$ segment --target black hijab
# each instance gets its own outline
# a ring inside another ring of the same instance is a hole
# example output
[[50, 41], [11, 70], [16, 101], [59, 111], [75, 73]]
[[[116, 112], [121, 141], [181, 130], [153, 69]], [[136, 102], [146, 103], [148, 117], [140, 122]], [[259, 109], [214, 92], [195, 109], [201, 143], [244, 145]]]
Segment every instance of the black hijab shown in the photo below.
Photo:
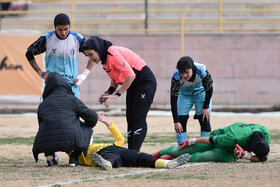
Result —
[[257, 131], [253, 133], [249, 142], [248, 143], [248, 151], [250, 152], [254, 152], [256, 155], [260, 160], [261, 161], [265, 161], [266, 159], [266, 155], [268, 155], [270, 148], [267, 142], [265, 141], [263, 136], [261, 132]]
[[95, 50], [98, 54], [102, 63], [102, 64], [106, 64], [107, 57], [108, 53], [110, 56], [111, 54], [107, 51], [110, 46], [112, 46], [112, 44], [111, 42], [96, 36], [90, 36], [85, 42], [83, 46], [83, 50], [91, 49]]

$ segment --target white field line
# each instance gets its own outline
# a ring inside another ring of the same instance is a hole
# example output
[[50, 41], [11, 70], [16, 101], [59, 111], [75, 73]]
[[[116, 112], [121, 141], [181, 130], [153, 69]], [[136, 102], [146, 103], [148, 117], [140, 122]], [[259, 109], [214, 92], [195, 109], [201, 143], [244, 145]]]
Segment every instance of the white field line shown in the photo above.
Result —
[[[89, 181], [104, 180], [112, 178], [123, 177], [130, 175], [132, 176], [147, 173], [153, 173], [169, 171], [171, 169], [148, 169], [150, 170], [146, 170], [137, 172], [130, 172], [128, 173], [115, 175], [102, 177], [95, 178], [81, 179], [70, 180], [65, 182], [56, 182], [52, 184], [40, 185], [37, 187], [51, 187], [55, 185], [65, 185], [69, 184], [78, 183]], [[180, 168], [193, 167], [203, 165], [208, 163], [195, 163], [193, 164], [186, 164], [178, 167], [176, 168]]]

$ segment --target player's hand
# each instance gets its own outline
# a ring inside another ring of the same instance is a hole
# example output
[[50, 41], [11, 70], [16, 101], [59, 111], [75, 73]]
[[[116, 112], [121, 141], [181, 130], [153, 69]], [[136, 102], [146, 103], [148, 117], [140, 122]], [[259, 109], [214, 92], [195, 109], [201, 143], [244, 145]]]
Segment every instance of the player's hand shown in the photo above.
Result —
[[180, 122], [176, 122], [175, 124], [174, 122], [174, 128], [175, 132], [181, 135], [181, 134], [183, 131], [182, 124], [181, 126]]
[[246, 151], [244, 151], [242, 147], [240, 147], [237, 143], [235, 146], [234, 152], [235, 158], [239, 159], [243, 159], [246, 153]]
[[180, 142], [180, 148], [179, 149], [181, 150], [185, 148], [190, 146], [191, 145], [196, 144], [196, 139], [189, 139], [185, 141], [184, 140], [181, 144]]
[[48, 72], [46, 72], [40, 71], [39, 74], [39, 76], [45, 80], [46, 80], [48, 76]]
[[99, 121], [105, 124], [105, 125], [109, 127], [112, 123], [109, 119], [110, 118], [106, 117], [103, 113], [97, 113], [98, 119]]
[[205, 117], [208, 122], [210, 118], [210, 113], [208, 108], [203, 108], [202, 110], [201, 108], [200, 114], [202, 114], [202, 121], [206, 120], [205, 119]]
[[112, 95], [105, 95], [101, 98], [108, 99], [115, 99], [119, 98], [119, 96], [115, 94], [110, 94]]

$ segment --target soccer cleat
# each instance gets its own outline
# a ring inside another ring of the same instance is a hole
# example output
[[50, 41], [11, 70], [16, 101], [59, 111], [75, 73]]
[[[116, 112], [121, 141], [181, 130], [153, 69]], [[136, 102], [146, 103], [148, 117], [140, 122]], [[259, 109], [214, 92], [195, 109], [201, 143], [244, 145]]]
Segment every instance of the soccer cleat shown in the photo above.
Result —
[[186, 154], [181, 155], [173, 160], [170, 161], [167, 165], [168, 168], [171, 169], [175, 168], [188, 162], [190, 158], [190, 154], [186, 153]]
[[91, 155], [94, 162], [99, 166], [106, 170], [110, 170], [112, 169], [112, 165], [111, 162], [108, 161], [103, 158], [98, 154], [96, 153], [94, 153]]
[[56, 160], [54, 159], [53, 155], [50, 155], [46, 157], [47, 159], [47, 163], [49, 167], [53, 166], [57, 166], [58, 164]]
[[79, 166], [78, 160], [74, 159], [76, 158], [70, 157], [69, 160], [69, 167], [75, 167]]

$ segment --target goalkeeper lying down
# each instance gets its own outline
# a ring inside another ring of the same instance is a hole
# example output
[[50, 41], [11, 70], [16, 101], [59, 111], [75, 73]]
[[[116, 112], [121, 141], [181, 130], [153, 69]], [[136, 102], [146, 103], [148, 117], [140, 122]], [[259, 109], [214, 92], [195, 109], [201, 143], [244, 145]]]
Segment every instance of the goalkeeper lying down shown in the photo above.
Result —
[[163, 155], [165, 155], [165, 159], [169, 154], [170, 159], [177, 157], [181, 155], [190, 155], [188, 162], [206, 162], [210, 161], [217, 162], [233, 162], [239, 159], [247, 159], [253, 162], [263, 162], [267, 160], [267, 157], [270, 150], [270, 135], [269, 131], [266, 127], [261, 125], [248, 123], [238, 122], [224, 128], [220, 128], [211, 132], [210, 134], [203, 137], [193, 139], [189, 139], [181, 143], [180, 146], [174, 145], [159, 151], [152, 155], [156, 158], [162, 158]]
[[[124, 167], [139, 167], [162, 168], [175, 168], [186, 163], [189, 159], [189, 155], [183, 155], [173, 160], [156, 159], [152, 155], [134, 150], [128, 149], [122, 147], [125, 141], [125, 139], [117, 127], [105, 116], [103, 114], [97, 113], [98, 117], [98, 120], [106, 125], [114, 137], [116, 141], [112, 144], [90, 144], [88, 150], [87, 155], [81, 154], [76, 162], [75, 166], [81, 165], [90, 166], [99, 166], [106, 170], [109, 170], [113, 168]], [[70, 156], [70, 153], [67, 155]]]

